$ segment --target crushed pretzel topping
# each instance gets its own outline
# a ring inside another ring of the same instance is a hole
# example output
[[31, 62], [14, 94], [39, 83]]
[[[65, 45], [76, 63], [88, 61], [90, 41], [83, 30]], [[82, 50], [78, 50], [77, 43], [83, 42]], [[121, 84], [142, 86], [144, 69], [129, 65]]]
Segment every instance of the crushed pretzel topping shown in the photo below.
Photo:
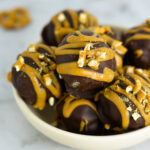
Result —
[[133, 91], [133, 87], [130, 85], [126, 87], [126, 92], [128, 93]]
[[137, 100], [141, 103], [142, 100], [146, 97], [146, 93], [142, 90], [140, 90], [137, 94]]
[[136, 112], [135, 111], [132, 115], [132, 116], [135, 121], [142, 116], [138, 113]]
[[116, 48], [122, 45], [122, 42], [120, 41], [114, 40], [111, 46], [111, 48]]
[[44, 54], [40, 54], [39, 57], [39, 59], [44, 59], [45, 55]]
[[106, 58], [106, 54], [108, 53], [104, 52], [99, 52], [99, 50], [96, 54], [97, 58], [100, 60]]
[[142, 75], [143, 73], [143, 69], [137, 68], [139, 69], [135, 69], [135, 73], [140, 74]]
[[44, 83], [48, 86], [50, 86], [52, 83], [52, 79], [50, 74], [45, 74], [44, 76], [43, 74]]
[[79, 54], [79, 58], [77, 64], [78, 62], [78, 67], [82, 67], [86, 65], [86, 51], [84, 50], [85, 51], [80, 51]]
[[43, 61], [42, 60], [41, 65], [46, 66], [47, 66], [47, 63]]
[[80, 82], [76, 82], [78, 81], [72, 83], [72, 87], [75, 88], [79, 86], [80, 84]]
[[86, 51], [91, 50], [91, 49], [93, 46], [93, 44], [91, 43], [88, 44], [87, 43], [84, 49], [84, 51]]
[[87, 15], [84, 13], [80, 13], [79, 18], [79, 22], [83, 24], [85, 24], [87, 21]]
[[48, 99], [49, 103], [50, 106], [54, 106], [55, 102], [55, 98], [53, 97], [51, 97]]
[[98, 69], [100, 62], [97, 60], [92, 60], [88, 62], [88, 66], [95, 70], [99, 70]]
[[140, 80], [137, 80], [135, 81], [136, 83], [133, 90], [133, 94], [135, 94], [142, 88], [142, 84]]
[[145, 109], [145, 107], [148, 102], [147, 98], [146, 100], [145, 98], [142, 102], [143, 109], [144, 107]]
[[63, 79], [61, 75], [59, 73], [59, 79]]
[[29, 48], [28, 46], [28, 51], [31, 52], [36, 52], [36, 45], [32, 44], [30, 44]]
[[128, 108], [127, 106], [127, 110], [131, 112], [132, 110], [131, 106], [129, 106]]
[[146, 104], [146, 106], [144, 110], [145, 113], [150, 113], [150, 108], [149, 104]]
[[20, 55], [15, 65], [13, 66], [15, 67], [17, 72], [21, 70], [21, 69], [24, 64], [24, 58], [21, 56]]
[[134, 73], [135, 67], [131, 66], [126, 66], [125, 69], [125, 73], [130, 74], [130, 73]]
[[64, 14], [62, 13], [61, 12], [58, 16], [58, 20], [61, 22], [63, 22], [66, 18]]

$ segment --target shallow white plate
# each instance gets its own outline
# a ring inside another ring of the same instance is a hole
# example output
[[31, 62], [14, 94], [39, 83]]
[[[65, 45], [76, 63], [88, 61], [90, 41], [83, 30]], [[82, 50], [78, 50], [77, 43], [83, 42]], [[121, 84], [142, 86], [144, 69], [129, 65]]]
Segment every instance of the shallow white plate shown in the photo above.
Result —
[[[31, 124], [39, 131], [51, 139], [55, 141], [64, 145], [79, 149], [88, 150], [109, 150], [125, 148], [135, 145], [149, 138], [150, 138], [150, 126], [134, 131], [131, 132], [118, 135], [102, 136], [90, 136], [77, 134], [65, 131], [65, 130], [57, 128], [52, 125], [55, 119], [55, 114], [53, 108], [49, 106], [46, 106], [45, 110], [39, 111], [37, 110], [32, 108], [32, 106], [27, 105], [20, 97], [15, 89], [13, 87], [13, 93], [17, 103], [24, 115]], [[119, 35], [124, 29], [125, 31], [125, 28], [113, 26], [113, 28], [117, 29]]]

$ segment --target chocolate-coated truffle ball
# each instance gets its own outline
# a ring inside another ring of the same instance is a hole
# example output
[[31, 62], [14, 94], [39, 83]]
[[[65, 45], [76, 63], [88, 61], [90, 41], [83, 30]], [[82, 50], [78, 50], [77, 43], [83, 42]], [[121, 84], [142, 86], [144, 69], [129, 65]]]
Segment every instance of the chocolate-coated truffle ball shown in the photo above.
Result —
[[[71, 90], [72, 91], [73, 90], [81, 92], [83, 91], [83, 92], [91, 90], [98, 88], [103, 88], [109, 83], [113, 81], [115, 75], [116, 67], [115, 54], [114, 50], [110, 48], [110, 47], [107, 43], [106, 44], [104, 39], [100, 37], [100, 35], [95, 33], [91, 31], [85, 30], [87, 31], [77, 31], [65, 37], [57, 49], [55, 50], [57, 67], [57, 72], [61, 75], [64, 80], [66, 84], [67, 90], [70, 86]], [[72, 95], [77, 96], [76, 92], [71, 92]], [[70, 90], [67, 91], [70, 92]]]
[[45, 44], [46, 43], [48, 45], [52, 45], [57, 46], [62, 40], [65, 36], [76, 31], [77, 30], [85, 29], [91, 26], [97, 26], [98, 24], [96, 17], [93, 16], [86, 11], [84, 10], [75, 11], [71, 9], [67, 9], [61, 12], [60, 12], [54, 16], [53, 16], [51, 20], [44, 28], [42, 32], [42, 38]]
[[97, 110], [95, 104], [90, 101], [86, 99], [78, 99], [72, 96], [65, 95], [62, 99], [60, 99], [56, 105], [56, 112], [58, 116], [59, 121], [64, 124], [67, 130], [71, 132], [79, 133], [83, 134], [96, 135], [101, 133], [102, 131], [102, 125], [99, 119]]
[[133, 65], [137, 67], [145, 69], [149, 69], [150, 68], [150, 64], [149, 60], [150, 56], [150, 20], [147, 20], [144, 24], [140, 25], [126, 31], [123, 36], [124, 43], [127, 48], [128, 48], [128, 52], [126, 56], [125, 63], [129, 65]]
[[139, 74], [128, 73], [128, 74], [120, 76], [118, 78], [115, 82], [115, 83], [106, 88], [104, 91], [100, 91], [95, 97], [95, 99], [98, 103], [98, 110], [101, 120], [104, 124], [105, 128], [109, 130], [110, 129], [121, 131], [131, 130], [143, 127], [149, 125], [150, 125], [150, 80], [144, 76], [143, 76]]
[[61, 89], [59, 81], [56, 74], [55, 68], [56, 68], [54, 51], [53, 48], [50, 48], [42, 44], [40, 44], [32, 45], [34, 44], [30, 45], [28, 49], [18, 56], [17, 62], [13, 65], [11, 75], [12, 82], [18, 93], [26, 102], [32, 105], [34, 105], [34, 108], [43, 109], [45, 106], [47, 100], [49, 99], [51, 100], [55, 98], [60, 98], [61, 94]]

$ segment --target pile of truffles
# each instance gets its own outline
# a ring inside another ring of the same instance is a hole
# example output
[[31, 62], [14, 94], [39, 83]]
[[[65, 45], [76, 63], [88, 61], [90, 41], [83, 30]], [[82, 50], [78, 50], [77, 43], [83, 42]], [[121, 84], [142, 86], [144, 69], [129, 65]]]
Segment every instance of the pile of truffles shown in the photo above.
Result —
[[143, 24], [128, 30], [122, 33], [119, 38], [114, 30], [109, 27], [99, 25], [96, 17], [84, 10], [75, 11], [70, 9], [67, 9], [53, 16], [49, 23], [42, 29], [42, 43], [32, 44], [23, 53], [18, 56], [16, 63], [12, 66], [12, 71], [8, 73], [8, 78], [16, 89], [18, 93], [26, 103], [33, 105], [34, 108], [41, 110], [49, 103], [55, 110], [58, 124], [66, 128], [68, 131], [82, 134], [95, 135], [107, 135], [127, 132], [150, 125], [150, 65], [149, 61], [150, 53], [150, 48], [149, 44], [150, 38], [150, 20], [148, 20]]

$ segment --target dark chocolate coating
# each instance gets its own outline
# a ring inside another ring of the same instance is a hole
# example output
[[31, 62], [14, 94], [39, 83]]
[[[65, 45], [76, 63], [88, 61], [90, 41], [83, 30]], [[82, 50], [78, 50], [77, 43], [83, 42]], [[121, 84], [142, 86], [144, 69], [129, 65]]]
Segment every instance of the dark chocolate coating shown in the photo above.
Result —
[[97, 92], [100, 91], [101, 88], [97, 88], [89, 90], [84, 91], [76, 90], [70, 87], [68, 87], [67, 83], [66, 85], [66, 89], [68, 93], [76, 97], [81, 98], [89, 99], [93, 100], [94, 97]]
[[[84, 105], [78, 106], [78, 107], [74, 109], [69, 118], [65, 118], [63, 115], [63, 111], [62, 113], [64, 103], [66, 102], [62, 101], [57, 105], [56, 109], [58, 116], [59, 120], [60, 118], [61, 120], [67, 129], [68, 131], [76, 133], [91, 135], [98, 135], [102, 133], [102, 125], [96, 112], [89, 107], [90, 106]], [[88, 121], [88, 125], [85, 127], [84, 127], [83, 131], [80, 131], [80, 126], [82, 121], [84, 121], [86, 120]]]
[[45, 44], [50, 45], [57, 46], [57, 43], [55, 38], [54, 31], [55, 28], [53, 23], [51, 22], [47, 24], [43, 29], [41, 35], [43, 40]]
[[[44, 43], [48, 45], [54, 46], [58, 46], [58, 43], [59, 45], [61, 41], [57, 41], [57, 36], [59, 36], [55, 33], [58, 31], [61, 36], [61, 40], [67, 35], [77, 30], [80, 30], [82, 23], [79, 21], [79, 17], [81, 13], [86, 14], [87, 18], [86, 22], [83, 25], [84, 28], [87, 28], [93, 26], [97, 26], [98, 24], [98, 23], [95, 17], [90, 14], [84, 10], [75, 11], [70, 9], [63, 10], [65, 11], [60, 12], [54, 16], [53, 16], [51, 20], [43, 29], [41, 35]], [[58, 16], [59, 14], [63, 14], [69, 25], [70, 26], [66, 26], [63, 22], [59, 21]], [[60, 29], [64, 29], [63, 28], [67, 29], [68, 27], [68, 31], [63, 32], [61, 33]], [[53, 22], [53, 19], [55, 19], [55, 22]], [[75, 20], [77, 21], [74, 21]], [[76, 22], [78, 23], [75, 23]]]

